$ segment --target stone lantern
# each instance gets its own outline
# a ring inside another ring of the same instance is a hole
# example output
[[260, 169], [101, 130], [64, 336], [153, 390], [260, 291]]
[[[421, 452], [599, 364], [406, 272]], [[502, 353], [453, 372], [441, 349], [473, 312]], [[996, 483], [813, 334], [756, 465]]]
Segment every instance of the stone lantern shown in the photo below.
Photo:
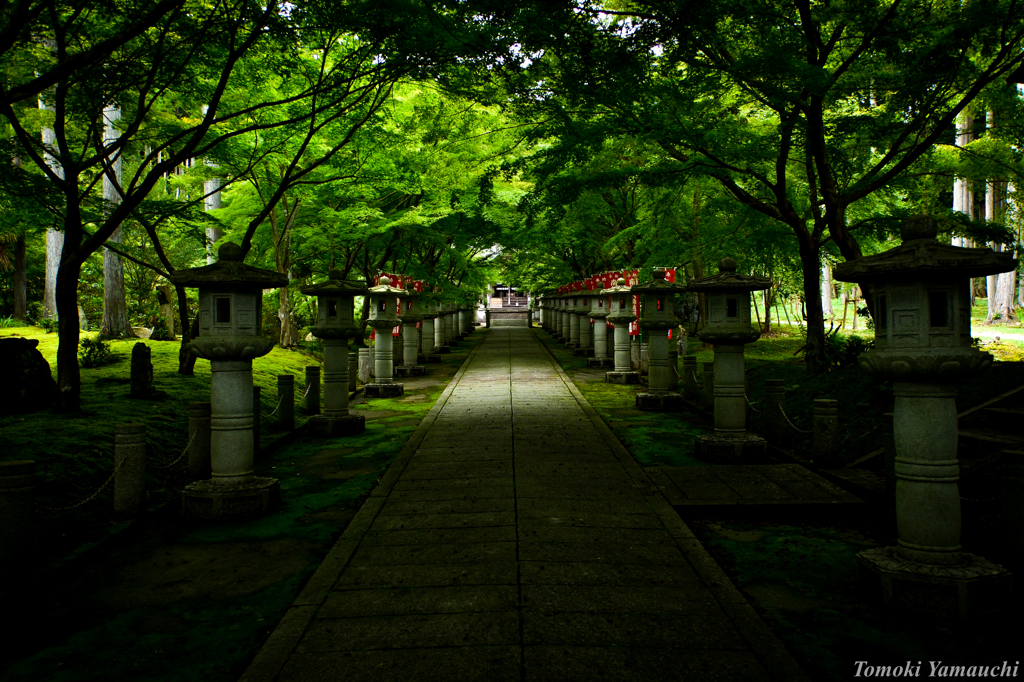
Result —
[[606, 319], [609, 315], [611, 299], [604, 289], [598, 288], [592, 292], [589, 318], [595, 321], [592, 329], [594, 356], [588, 360], [588, 367], [604, 368], [613, 366], [613, 361], [608, 352], [608, 339]]
[[323, 393], [324, 413], [310, 417], [307, 423], [309, 433], [314, 436], [329, 437], [360, 434], [365, 431], [365, 417], [349, 413], [349, 339], [355, 338], [360, 332], [354, 321], [354, 297], [367, 294], [366, 283], [344, 280], [340, 271], [331, 269], [327, 281], [299, 289], [302, 294], [317, 297], [317, 324], [311, 330], [312, 335], [323, 341], [324, 389]]
[[420, 295], [420, 309], [423, 319], [421, 331], [423, 362], [440, 362], [440, 355], [436, 347], [437, 339], [437, 334], [435, 323], [438, 317], [436, 295], [428, 292]]
[[586, 357], [593, 353], [592, 333], [590, 313], [592, 302], [597, 292], [588, 289], [576, 293], [576, 304], [574, 311], [578, 326], [578, 345], [573, 351], [573, 356]]
[[760, 330], [751, 325], [751, 292], [767, 289], [772, 283], [768, 278], [737, 274], [737, 262], [729, 257], [719, 262], [719, 275], [692, 280], [686, 288], [690, 291], [705, 294], [708, 317], [706, 327], [698, 333], [699, 340], [713, 345], [714, 361], [714, 415], [715, 431], [713, 435], [696, 437], [696, 451], [698, 456], [708, 460], [730, 462], [756, 460], [766, 455], [766, 440], [756, 435], [745, 432], [747, 406], [744, 355], [744, 345], [756, 341], [760, 336]]
[[639, 383], [640, 377], [639, 372], [633, 371], [630, 356], [629, 324], [636, 319], [633, 309], [631, 288], [626, 286], [624, 278], [618, 278], [616, 286], [601, 290], [603, 294], [609, 296], [611, 305], [606, 319], [614, 324], [614, 367], [612, 371], [606, 373], [606, 382], [611, 383], [632, 384]]
[[178, 271], [170, 280], [176, 285], [199, 288], [199, 336], [190, 342], [190, 352], [211, 362], [211, 479], [189, 483], [182, 494], [183, 514], [199, 518], [225, 518], [251, 516], [264, 512], [279, 498], [280, 490], [278, 479], [254, 476], [253, 401], [252, 360], [268, 353], [274, 345], [273, 339], [262, 336], [262, 290], [287, 286], [288, 280], [285, 275], [247, 265], [243, 261], [244, 254], [238, 245], [229, 242], [222, 245], [218, 252], [219, 262], [202, 267]]
[[390, 286], [390, 279], [384, 276], [379, 279], [379, 284], [369, 289], [370, 306], [368, 323], [375, 331], [375, 354], [374, 359], [375, 379], [373, 383], [364, 385], [365, 397], [390, 398], [404, 395], [404, 385], [393, 382], [393, 340], [392, 329], [400, 323], [397, 313], [398, 297], [405, 295], [405, 290]]
[[395, 370], [399, 376], [406, 377], [422, 376], [425, 372], [424, 366], [417, 364], [419, 355], [419, 338], [417, 323], [422, 322], [424, 318], [420, 309], [420, 294], [416, 291], [414, 283], [409, 282], [399, 302], [402, 308], [399, 314], [402, 326], [403, 352], [403, 362]]
[[862, 551], [857, 558], [862, 578], [879, 592], [884, 602], [933, 613], [966, 617], [1004, 608], [1011, 594], [1012, 576], [1003, 567], [962, 551], [958, 456], [958, 433], [955, 384], [991, 366], [992, 356], [974, 349], [970, 333], [970, 279], [1015, 270], [1017, 263], [1011, 256], [983, 248], [964, 248], [938, 243], [936, 222], [930, 216], [916, 216], [905, 221], [901, 230], [902, 245], [883, 253], [838, 265], [835, 279], [866, 284], [874, 303], [875, 349], [858, 357], [859, 367], [873, 377], [893, 382], [895, 401], [893, 423], [895, 445], [896, 505], [898, 546]]
[[640, 327], [648, 333], [649, 363], [649, 391], [636, 395], [636, 408], [657, 411], [675, 411], [681, 409], [684, 400], [678, 390], [678, 372], [670, 372], [669, 363], [668, 332], [679, 324], [675, 314], [675, 295], [685, 291], [686, 287], [667, 280], [665, 270], [656, 269], [650, 282], [633, 286], [631, 292], [642, 297], [643, 316], [640, 320]]

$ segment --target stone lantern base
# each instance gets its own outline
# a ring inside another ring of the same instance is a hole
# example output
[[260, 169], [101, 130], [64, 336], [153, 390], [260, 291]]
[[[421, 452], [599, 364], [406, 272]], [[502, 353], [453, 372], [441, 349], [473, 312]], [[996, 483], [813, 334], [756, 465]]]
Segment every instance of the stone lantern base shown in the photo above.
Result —
[[625, 384], [636, 384], [640, 383], [640, 373], [635, 371], [611, 371], [606, 373], [606, 383]]
[[365, 417], [361, 415], [330, 416], [321, 414], [309, 418], [307, 422], [308, 435], [315, 437], [331, 437], [357, 435], [365, 431]]
[[1013, 575], [1003, 567], [973, 554], [963, 553], [964, 564], [956, 566], [936, 566], [907, 561], [897, 556], [896, 546], [861, 551], [857, 556], [859, 578], [869, 597], [885, 606], [918, 614], [966, 620], [984, 616], [1003, 610], [1009, 604], [1013, 586]]
[[255, 477], [246, 483], [237, 485], [226, 485], [214, 483], [211, 479], [194, 482], [187, 485], [182, 493], [182, 514], [191, 518], [213, 520], [222, 520], [259, 517], [280, 502], [280, 484], [277, 478]]
[[614, 360], [611, 358], [588, 358], [588, 367], [595, 368], [605, 368], [614, 367]]
[[574, 348], [572, 354], [575, 357], [587, 357], [593, 354], [594, 351], [593, 348]]
[[640, 393], [636, 395], [635, 403], [635, 407], [640, 410], [660, 412], [674, 412], [682, 410], [684, 402], [681, 394], [676, 392], [661, 392], [657, 393]]
[[395, 372], [396, 376], [407, 377], [423, 376], [425, 373], [425, 367], [421, 365], [400, 365], [395, 367]]
[[750, 433], [737, 436], [703, 435], [695, 437], [695, 453], [698, 458], [708, 461], [729, 464], [758, 462], [764, 460], [767, 454], [767, 442], [759, 436]]
[[436, 346], [436, 344], [433, 352], [439, 354], [447, 354], [451, 353], [451, 349], [449, 345], [441, 346]]
[[392, 398], [404, 396], [404, 385], [400, 383], [373, 383], [364, 385], [364, 394], [366, 398]]
[[437, 363], [441, 362], [441, 357], [438, 351], [436, 349], [430, 353], [426, 353], [418, 355], [418, 362], [423, 363]]

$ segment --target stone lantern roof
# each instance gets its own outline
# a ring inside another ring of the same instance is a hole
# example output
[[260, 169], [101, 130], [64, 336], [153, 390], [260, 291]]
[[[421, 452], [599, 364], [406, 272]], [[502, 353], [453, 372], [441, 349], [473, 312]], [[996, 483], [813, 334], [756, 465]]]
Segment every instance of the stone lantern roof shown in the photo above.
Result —
[[286, 275], [248, 265], [243, 262], [244, 255], [240, 246], [227, 241], [218, 248], [218, 262], [205, 266], [176, 271], [169, 279], [173, 284], [191, 288], [209, 288], [221, 285], [226, 289], [237, 287], [269, 289], [287, 286], [288, 280]]
[[658, 269], [652, 272], [653, 279], [649, 282], [632, 286], [630, 290], [632, 294], [654, 294], [661, 293], [672, 294], [681, 293], [687, 291], [687, 286], [666, 280], [666, 271]]
[[321, 295], [329, 295], [333, 294], [357, 296], [366, 294], [368, 289], [365, 282], [348, 280], [343, 279], [341, 271], [336, 269], [331, 269], [328, 276], [328, 280], [298, 289], [302, 294], [314, 296]]
[[901, 226], [901, 245], [879, 254], [860, 258], [836, 266], [833, 277], [838, 280], [861, 283], [873, 283], [945, 278], [954, 277], [963, 279], [981, 277], [1014, 270], [1017, 264], [1011, 254], [992, 251], [988, 248], [969, 248], [947, 245], [937, 241], [937, 224], [932, 216], [921, 215], [908, 218]]
[[369, 294], [379, 295], [380, 294], [392, 294], [398, 296], [406, 295], [406, 290], [401, 288], [390, 286], [391, 280], [385, 276], [380, 278], [378, 285], [368, 289]]
[[737, 261], [727, 256], [719, 262], [719, 274], [691, 280], [684, 288], [692, 292], [703, 293], [734, 293], [758, 291], [768, 289], [771, 285], [771, 280], [765, 277], [737, 274]]
[[617, 281], [615, 286], [600, 290], [600, 293], [605, 294], [611, 294], [630, 293], [632, 288], [625, 283], [625, 279], [619, 278]]

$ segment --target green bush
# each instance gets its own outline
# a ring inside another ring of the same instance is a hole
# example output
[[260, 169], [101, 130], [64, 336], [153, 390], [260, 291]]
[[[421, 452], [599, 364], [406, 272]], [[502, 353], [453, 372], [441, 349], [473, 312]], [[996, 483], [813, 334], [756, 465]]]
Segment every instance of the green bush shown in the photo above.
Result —
[[152, 323], [153, 330], [149, 339], [156, 341], [167, 341], [174, 340], [166, 325], [166, 319], [161, 315], [157, 314], [151, 318], [150, 322]]
[[90, 368], [113, 363], [116, 358], [111, 352], [108, 344], [98, 338], [94, 339], [86, 337], [81, 340], [79, 351], [80, 366]]
[[54, 333], [57, 329], [58, 323], [57, 319], [53, 318], [40, 318], [37, 325], [48, 333]]

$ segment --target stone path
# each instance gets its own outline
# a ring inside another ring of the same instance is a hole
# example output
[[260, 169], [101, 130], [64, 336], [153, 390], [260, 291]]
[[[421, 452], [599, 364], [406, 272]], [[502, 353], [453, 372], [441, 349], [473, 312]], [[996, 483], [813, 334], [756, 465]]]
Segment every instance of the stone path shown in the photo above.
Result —
[[245, 673], [242, 680], [580, 680], [802, 680], [803, 673], [548, 354], [529, 328], [502, 328], [485, 331], [487, 335], [445, 391]]

